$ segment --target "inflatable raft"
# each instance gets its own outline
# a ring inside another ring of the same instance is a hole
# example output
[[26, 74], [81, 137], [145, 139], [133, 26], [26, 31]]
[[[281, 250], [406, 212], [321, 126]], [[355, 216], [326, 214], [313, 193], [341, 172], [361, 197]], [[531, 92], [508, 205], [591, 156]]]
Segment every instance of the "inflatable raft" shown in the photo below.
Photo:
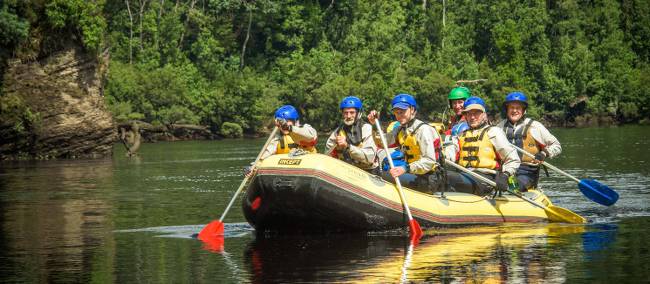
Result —
[[[296, 155], [291, 153], [271, 156], [259, 164], [255, 175], [250, 182], [243, 199], [243, 209], [246, 220], [259, 232], [266, 231], [331, 231], [335, 232], [378, 231], [403, 228], [407, 225], [405, 212], [397, 190], [393, 184], [337, 159], [321, 154], [310, 154]], [[545, 211], [515, 196], [505, 194], [501, 197], [484, 197], [466, 193], [451, 192], [427, 194], [404, 187], [404, 194], [414, 218], [424, 227], [488, 224], [511, 222], [523, 223], [550, 221]], [[525, 196], [544, 205], [551, 205], [551, 201], [541, 191], [528, 191]]]

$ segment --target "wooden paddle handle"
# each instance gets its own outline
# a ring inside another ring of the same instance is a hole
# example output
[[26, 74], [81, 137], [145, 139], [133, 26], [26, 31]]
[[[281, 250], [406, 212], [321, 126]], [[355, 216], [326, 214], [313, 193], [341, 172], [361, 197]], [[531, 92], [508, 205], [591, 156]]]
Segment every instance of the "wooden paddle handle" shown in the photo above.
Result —
[[[247, 182], [249, 178], [249, 176], [245, 176], [235, 193], [233, 197], [222, 214], [218, 222], [222, 222], [228, 212], [233, 204], [236, 198], [241, 190], [245, 185]], [[274, 127], [274, 128], [270, 135], [266, 141], [262, 149], [258, 154], [251, 168], [252, 172], [255, 168], [259, 160], [263, 153], [270, 143], [270, 142], [276, 134], [278, 129], [278, 127]]]
[[[445, 163], [452, 166], [453, 167], [469, 174], [473, 177], [487, 183], [492, 186], [496, 188], [496, 183], [493, 181], [479, 174], [472, 171], [453, 162], [449, 160], [445, 160]], [[528, 202], [533, 205], [546, 210], [548, 208], [547, 207], [537, 202], [527, 198], [508, 189], [507, 190], [508, 192]]]
[[[390, 168], [392, 169], [394, 168], [394, 164], [389, 152], [386, 139], [380, 125], [379, 119], [375, 119], [375, 125], [379, 134], [383, 147], [386, 152]], [[398, 192], [403, 204], [409, 220], [413, 219], [408, 205], [404, 195], [399, 177], [394, 177], [395, 182]]]

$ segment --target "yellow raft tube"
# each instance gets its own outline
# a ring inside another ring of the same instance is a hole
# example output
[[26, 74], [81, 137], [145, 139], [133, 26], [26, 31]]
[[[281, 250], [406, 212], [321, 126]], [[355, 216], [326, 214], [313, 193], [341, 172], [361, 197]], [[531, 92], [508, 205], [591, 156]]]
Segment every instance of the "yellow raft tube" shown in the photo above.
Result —
[[[259, 164], [255, 175], [250, 182], [243, 199], [243, 211], [248, 222], [259, 231], [333, 231], [337, 232], [376, 231], [404, 228], [406, 224], [406, 216], [399, 194], [394, 185], [343, 161], [321, 154], [307, 154], [296, 156], [290, 153], [271, 156]], [[520, 223], [550, 221], [545, 211], [515, 196], [510, 195], [494, 198], [477, 196], [472, 194], [453, 192], [427, 194], [404, 187], [404, 194], [414, 218], [424, 227], [448, 226], [516, 222]], [[525, 196], [537, 202], [548, 206], [552, 204], [548, 197], [539, 191], [528, 191]]]

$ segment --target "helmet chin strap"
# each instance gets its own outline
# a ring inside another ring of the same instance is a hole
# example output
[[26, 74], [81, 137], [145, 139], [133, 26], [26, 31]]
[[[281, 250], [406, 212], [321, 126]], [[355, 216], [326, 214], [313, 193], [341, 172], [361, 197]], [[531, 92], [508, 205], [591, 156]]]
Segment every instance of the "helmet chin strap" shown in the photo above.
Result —
[[413, 111], [409, 118], [409, 122], [413, 120], [414, 119], [415, 119], [417, 112], [418, 111], [414, 109], [416, 108], [410, 107], [414, 110]]

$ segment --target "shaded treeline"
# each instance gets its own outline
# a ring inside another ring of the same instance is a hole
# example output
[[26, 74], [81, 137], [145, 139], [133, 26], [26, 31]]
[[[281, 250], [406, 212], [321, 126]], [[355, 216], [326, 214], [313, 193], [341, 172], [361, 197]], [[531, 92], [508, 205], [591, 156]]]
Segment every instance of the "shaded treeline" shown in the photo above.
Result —
[[[505, 93], [514, 90], [523, 90], [533, 102], [529, 115], [566, 123], [585, 116], [607, 117], [620, 122], [637, 122], [650, 116], [650, 7], [647, 0], [593, 1], [515, 1], [501, 0], [479, 1], [391, 1], [359, 0], [355, 1], [187, 0], [110, 0], [104, 1], [56, 0], [52, 1], [4, 1], [1, 11], [3, 62], [10, 54], [25, 58], [26, 51], [43, 49], [34, 45], [34, 38], [42, 37], [41, 41], [56, 41], [44, 31], [70, 32], [89, 50], [111, 50], [110, 68], [105, 91], [107, 101], [118, 120], [138, 119], [153, 123], [193, 123], [207, 125], [221, 133], [262, 132], [275, 108], [286, 103], [296, 105], [307, 122], [322, 130], [336, 126], [338, 101], [344, 96], [353, 95], [361, 97], [367, 107], [387, 109], [391, 98], [400, 91], [416, 95], [423, 118], [438, 116], [446, 107], [446, 96], [457, 80], [488, 79], [484, 83], [466, 85], [476, 94], [486, 99], [493, 114], [497, 114]], [[6, 109], [12, 100], [3, 97], [1, 107]]]

